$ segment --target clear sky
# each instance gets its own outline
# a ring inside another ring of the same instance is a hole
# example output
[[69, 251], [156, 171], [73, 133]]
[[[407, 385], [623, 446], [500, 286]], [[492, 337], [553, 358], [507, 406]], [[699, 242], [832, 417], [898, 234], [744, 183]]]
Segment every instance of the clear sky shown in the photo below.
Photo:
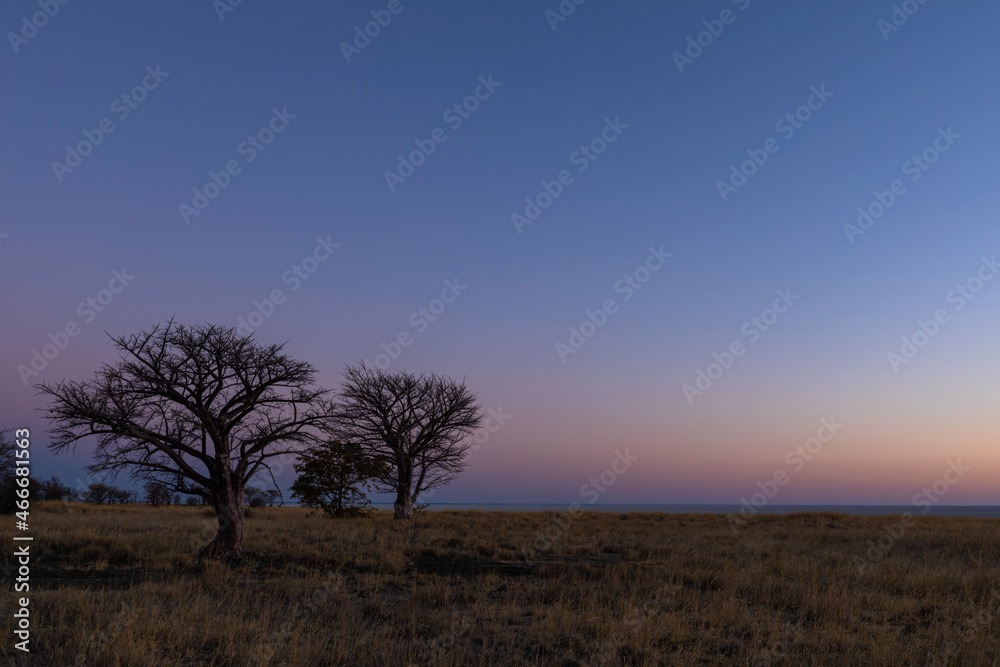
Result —
[[[995, 2], [907, 2], [895, 15], [892, 2], [563, 2], [511, 2], [227, 3], [59, 3], [15, 1], [1, 9], [0, 262], [1, 425], [34, 429], [37, 476], [81, 480], [89, 449], [57, 459], [46, 453], [41, 401], [27, 383], [85, 377], [115, 354], [104, 333], [130, 333], [174, 316], [181, 322], [256, 323], [260, 342], [288, 342], [288, 352], [319, 367], [323, 385], [336, 388], [343, 364], [372, 360], [404, 331], [413, 340], [388, 367], [464, 377], [486, 406], [510, 416], [471, 457], [466, 475], [433, 498], [441, 502], [570, 502], [622, 452], [636, 459], [598, 498], [601, 503], [738, 503], [781, 470], [788, 476], [771, 503], [907, 503], [958, 461], [967, 469], [939, 500], [946, 504], [1000, 504], [1000, 357], [997, 353], [1000, 288], [991, 259], [1000, 253], [998, 6]], [[69, 325], [78, 332], [35, 377], [17, 370]], [[823, 418], [841, 425], [814, 440]], [[280, 305], [262, 303], [282, 289]]]

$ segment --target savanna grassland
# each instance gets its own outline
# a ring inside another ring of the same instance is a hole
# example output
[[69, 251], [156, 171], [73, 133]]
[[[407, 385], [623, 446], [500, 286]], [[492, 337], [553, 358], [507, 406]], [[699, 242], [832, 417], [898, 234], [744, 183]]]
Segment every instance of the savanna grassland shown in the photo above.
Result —
[[[34, 559], [31, 572], [32, 656], [25, 664], [13, 649], [12, 593], [5, 594], [3, 659], [6, 664], [120, 666], [190, 665], [907, 665], [997, 665], [1000, 654], [1000, 519], [920, 518], [882, 550], [871, 547], [899, 518], [809, 514], [755, 518], [734, 534], [723, 516], [651, 514], [566, 514], [447, 511], [423, 513], [414, 526], [399, 526], [387, 512], [360, 519], [332, 520], [299, 508], [254, 509], [246, 524], [242, 562], [197, 562], [196, 551], [213, 537], [215, 522], [198, 507], [99, 506], [50, 503], [33, 506]], [[545, 528], [556, 538], [544, 554], [529, 551]], [[0, 532], [4, 544], [11, 544], [10, 520]]]

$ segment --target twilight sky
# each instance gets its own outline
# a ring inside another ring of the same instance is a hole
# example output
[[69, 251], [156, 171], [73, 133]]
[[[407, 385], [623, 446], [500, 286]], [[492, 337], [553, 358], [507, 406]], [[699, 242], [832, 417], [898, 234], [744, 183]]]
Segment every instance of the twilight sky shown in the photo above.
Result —
[[892, 2], [583, 2], [522, 2], [240, 3], [97, 3], [13, 0], [1, 8], [0, 133], [1, 426], [33, 429], [37, 476], [83, 482], [89, 449], [56, 458], [49, 454], [32, 382], [82, 378], [116, 356], [104, 333], [132, 333], [166, 319], [252, 325], [262, 343], [288, 341], [288, 352], [318, 366], [324, 386], [336, 387], [344, 364], [377, 357], [405, 332], [411, 342], [388, 367], [463, 376], [485, 405], [510, 417], [472, 454], [465, 476], [434, 496], [437, 502], [585, 502], [594, 494], [581, 488], [627, 451], [635, 460], [598, 498], [599, 503], [738, 503], [780, 472], [787, 476], [771, 503], [907, 504], [957, 462], [967, 469], [939, 500], [943, 504], [1000, 504], [1000, 356], [997, 351], [1000, 255], [998, 4], [987, 2]]

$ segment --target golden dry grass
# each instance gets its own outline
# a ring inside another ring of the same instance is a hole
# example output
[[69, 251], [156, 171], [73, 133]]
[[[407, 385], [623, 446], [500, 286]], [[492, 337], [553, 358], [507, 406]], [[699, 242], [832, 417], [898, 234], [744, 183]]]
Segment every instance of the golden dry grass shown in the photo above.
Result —
[[[213, 524], [202, 508], [45, 504], [33, 507], [32, 632], [33, 665], [295, 665], [983, 665], [1000, 665], [1000, 520], [922, 517], [861, 573], [857, 562], [896, 518], [811, 514], [757, 518], [734, 534], [722, 516], [584, 513], [570, 521], [556, 513], [431, 512], [422, 516], [423, 533], [399, 528], [385, 512], [365, 519], [331, 520], [294, 507], [259, 510], [247, 521], [244, 563], [197, 563], [195, 553], [212, 535]], [[22, 664], [12, 649], [12, 620], [8, 606], [3, 619], [3, 661]], [[559, 534], [545, 555], [526, 553], [546, 527]], [[11, 545], [11, 530], [4, 526], [0, 539]]]

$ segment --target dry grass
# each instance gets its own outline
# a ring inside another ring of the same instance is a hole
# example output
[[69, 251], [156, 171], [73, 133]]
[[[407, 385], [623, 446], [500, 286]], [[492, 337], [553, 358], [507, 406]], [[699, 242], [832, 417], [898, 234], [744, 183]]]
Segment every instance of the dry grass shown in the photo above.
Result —
[[[432, 512], [424, 515], [425, 531], [400, 530], [384, 512], [367, 519], [331, 520], [294, 507], [259, 510], [247, 521], [244, 563], [198, 563], [193, 555], [212, 535], [213, 525], [200, 508], [99, 507], [50, 503], [33, 507], [34, 553], [31, 595], [34, 665], [446, 665], [997, 665], [1000, 648], [1000, 520], [923, 517], [861, 573], [857, 561], [896, 519], [819, 514], [758, 518], [734, 535], [722, 516], [586, 513], [565, 524], [566, 515], [551, 513]], [[3, 661], [20, 665], [12, 649], [12, 619], [8, 607], [3, 616]], [[558, 534], [548, 552], [536, 557], [526, 552], [545, 527]], [[4, 526], [0, 539], [11, 545], [11, 529]]]

